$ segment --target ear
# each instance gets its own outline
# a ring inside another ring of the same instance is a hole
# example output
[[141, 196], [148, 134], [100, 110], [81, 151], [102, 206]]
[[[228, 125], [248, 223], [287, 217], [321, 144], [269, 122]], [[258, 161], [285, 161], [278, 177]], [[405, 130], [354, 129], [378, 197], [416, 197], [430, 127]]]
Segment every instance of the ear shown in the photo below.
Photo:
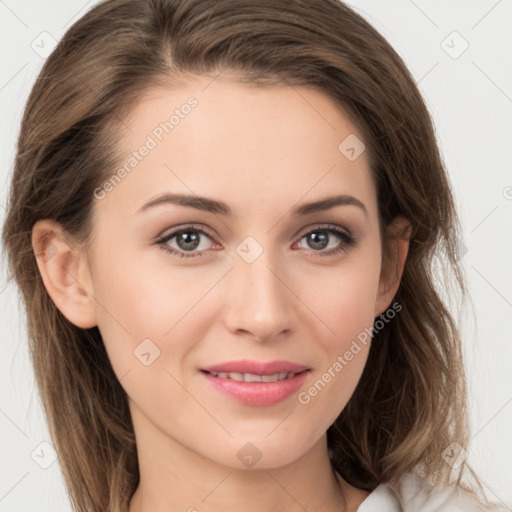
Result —
[[398, 289], [404, 269], [409, 247], [411, 228], [410, 222], [403, 217], [397, 216], [392, 222], [388, 228], [389, 237], [388, 244], [390, 251], [391, 261], [383, 264], [380, 276], [377, 299], [375, 306], [375, 318], [383, 313], [390, 305]]
[[73, 245], [59, 223], [49, 219], [44, 219], [36, 222], [32, 230], [32, 246], [35, 253], [38, 267], [46, 290], [57, 307], [68, 320], [75, 325], [82, 328], [90, 328], [97, 325], [96, 313], [93, 306], [92, 281], [85, 255]]

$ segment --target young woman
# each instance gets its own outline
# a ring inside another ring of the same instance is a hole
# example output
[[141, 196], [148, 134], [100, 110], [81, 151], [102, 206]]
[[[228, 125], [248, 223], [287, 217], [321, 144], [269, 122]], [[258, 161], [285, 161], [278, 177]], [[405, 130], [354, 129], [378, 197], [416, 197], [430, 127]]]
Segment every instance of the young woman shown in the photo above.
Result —
[[380, 34], [339, 0], [292, 1], [108, 0], [97, 5], [72, 26], [46, 62], [28, 100], [22, 123], [3, 238], [12, 272], [26, 303], [32, 357], [39, 390], [74, 511], [130, 512], [246, 510], [413, 511], [491, 510], [492, 506], [464, 480], [469, 433], [460, 335], [434, 281], [439, 255], [461, 292], [466, 291], [456, 252], [459, 229], [453, 198], [428, 111], [404, 63]]

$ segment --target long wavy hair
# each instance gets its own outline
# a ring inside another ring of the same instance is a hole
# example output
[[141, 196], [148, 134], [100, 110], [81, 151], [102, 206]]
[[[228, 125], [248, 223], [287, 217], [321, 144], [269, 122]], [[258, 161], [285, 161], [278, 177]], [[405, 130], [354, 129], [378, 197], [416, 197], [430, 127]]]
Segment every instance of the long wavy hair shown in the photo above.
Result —
[[31, 360], [49, 428], [74, 511], [125, 511], [140, 480], [135, 438], [126, 395], [111, 366], [98, 328], [82, 329], [69, 322], [53, 303], [42, 282], [31, 241], [32, 227], [40, 218], [56, 219], [75, 240], [85, 244], [90, 240], [93, 193], [119, 164], [117, 152], [121, 124], [147, 88], [185, 81], [188, 76], [234, 70], [240, 83], [314, 87], [340, 106], [362, 133], [378, 193], [378, 206], [384, 265], [392, 261], [388, 248], [389, 224], [399, 214], [411, 221], [410, 247], [401, 282], [394, 300], [402, 306], [399, 315], [375, 332], [365, 369], [350, 401], [326, 433], [332, 466], [351, 484], [367, 491], [413, 470], [437, 487], [454, 482], [463, 487], [462, 469], [465, 465], [478, 483], [475, 473], [465, 463], [455, 472], [443, 459], [443, 452], [454, 442], [467, 449], [469, 438], [466, 384], [460, 334], [443, 290], [451, 297], [468, 296], [458, 251], [460, 229], [455, 204], [429, 112], [410, 72], [394, 49], [365, 19], [338, 0], [105, 0], [92, 8], [69, 29], [43, 66], [26, 104], [19, 134], [3, 238], [11, 276], [20, 288], [26, 310]]

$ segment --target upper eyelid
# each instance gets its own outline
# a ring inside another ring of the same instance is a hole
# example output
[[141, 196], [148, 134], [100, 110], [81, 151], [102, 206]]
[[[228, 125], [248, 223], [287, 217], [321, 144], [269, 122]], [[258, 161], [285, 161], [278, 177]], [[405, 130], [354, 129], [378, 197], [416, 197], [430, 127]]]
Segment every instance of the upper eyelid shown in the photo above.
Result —
[[209, 230], [201, 226], [201, 227], [194, 224], [189, 224], [182, 227], [169, 228], [165, 230], [155, 238], [159, 240], [164, 239], [168, 239], [173, 237], [180, 233], [180, 232], [189, 230], [201, 232], [211, 238], [215, 238], [215, 236], [209, 233]]
[[315, 230], [327, 230], [341, 231], [349, 236], [353, 236], [350, 230], [344, 227], [337, 225], [326, 223], [320, 223], [307, 228], [303, 230], [299, 230], [295, 236], [298, 236], [301, 232], [303, 236]]

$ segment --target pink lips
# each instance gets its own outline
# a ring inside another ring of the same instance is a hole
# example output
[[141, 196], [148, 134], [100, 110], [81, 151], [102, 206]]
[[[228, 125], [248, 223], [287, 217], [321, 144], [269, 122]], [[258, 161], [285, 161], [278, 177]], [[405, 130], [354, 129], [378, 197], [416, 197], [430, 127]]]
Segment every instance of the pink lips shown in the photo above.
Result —
[[[286, 361], [273, 361], [268, 363], [253, 361], [244, 360], [223, 363], [204, 368], [201, 370], [208, 381], [218, 390], [246, 404], [253, 405], [268, 406], [284, 400], [300, 388], [309, 373], [310, 368]], [[245, 382], [216, 376], [206, 372], [249, 373], [257, 375], [272, 375], [276, 373], [296, 373], [292, 377], [274, 382]]]

